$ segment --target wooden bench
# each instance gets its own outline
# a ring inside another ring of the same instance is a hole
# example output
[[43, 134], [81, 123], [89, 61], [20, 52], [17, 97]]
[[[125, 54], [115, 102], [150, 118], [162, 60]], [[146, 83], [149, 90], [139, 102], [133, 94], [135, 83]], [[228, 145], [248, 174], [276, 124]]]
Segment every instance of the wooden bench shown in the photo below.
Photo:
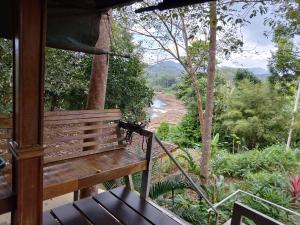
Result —
[[[121, 111], [114, 109], [112, 110], [96, 110], [74, 111], [52, 112], [46, 112], [44, 119], [44, 142], [45, 146], [44, 155], [44, 189], [43, 196], [44, 200], [72, 192], [104, 182], [122, 177], [126, 177], [131, 174], [140, 171], [144, 171], [143, 185], [145, 190], [149, 179], [147, 171], [149, 167], [151, 157], [152, 141], [148, 142], [146, 158], [137, 155], [132, 152], [126, 151], [126, 145], [121, 131], [122, 127], [128, 128], [128, 124], [120, 123]], [[0, 117], [0, 129], [6, 130], [0, 134], [3, 142], [11, 139], [12, 120], [10, 116], [1, 114]], [[0, 184], [0, 194], [7, 192], [11, 184], [11, 166], [8, 166], [2, 174], [1, 179], [5, 179], [5, 185]], [[152, 133], [144, 130], [141, 134], [146, 136], [152, 140]], [[1, 147], [3, 151], [7, 151], [7, 144]], [[12, 148], [18, 148], [13, 145]]]
[[102, 193], [90, 198], [86, 198], [67, 205], [56, 208], [44, 213], [43, 218], [43, 225], [119, 225], [176, 225], [189, 224], [179, 219], [174, 215], [160, 209], [155, 205], [142, 198], [137, 194], [122, 187], [120, 187], [107, 192]]

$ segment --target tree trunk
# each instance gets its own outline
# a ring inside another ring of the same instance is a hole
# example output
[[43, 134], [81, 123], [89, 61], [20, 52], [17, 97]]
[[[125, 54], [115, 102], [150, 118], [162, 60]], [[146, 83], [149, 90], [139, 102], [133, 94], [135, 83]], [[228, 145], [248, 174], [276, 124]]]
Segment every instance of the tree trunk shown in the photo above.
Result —
[[[109, 65], [109, 60], [108, 55], [95, 55], [93, 59], [93, 63], [92, 68], [89, 92], [87, 103], [87, 109], [104, 109], [106, 92], [108, 71]], [[101, 15], [100, 24], [100, 28], [99, 37], [95, 47], [106, 50], [109, 50], [110, 46], [111, 26], [110, 20], [111, 14], [111, 10], [108, 10]], [[83, 189], [80, 192], [80, 197], [82, 198], [90, 196], [97, 193], [97, 186]]]
[[295, 117], [298, 109], [300, 94], [300, 79], [298, 82], [298, 88], [295, 99], [294, 107], [292, 117], [291, 124], [289, 132], [288, 137], [286, 148], [286, 150], [290, 149], [292, 138], [293, 129], [295, 124]]
[[216, 71], [216, 44], [217, 22], [216, 1], [212, 1], [210, 4], [210, 33], [209, 52], [208, 71], [207, 84], [206, 101], [206, 105], [204, 117], [204, 125], [202, 137], [202, 145], [203, 143], [201, 161], [200, 163], [201, 165], [201, 173], [203, 184], [207, 183], [207, 179], [209, 175], [209, 162], [211, 153], [212, 125], [213, 110], [214, 90], [214, 83]]

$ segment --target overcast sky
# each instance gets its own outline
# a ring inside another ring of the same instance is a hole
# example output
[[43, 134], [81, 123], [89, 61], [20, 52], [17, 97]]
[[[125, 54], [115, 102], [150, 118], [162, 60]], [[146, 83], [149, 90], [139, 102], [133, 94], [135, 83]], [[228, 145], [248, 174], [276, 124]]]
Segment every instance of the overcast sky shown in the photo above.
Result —
[[275, 51], [275, 47], [273, 42], [272, 42], [271, 38], [266, 38], [263, 33], [269, 28], [263, 25], [265, 19], [261, 16], [257, 16], [251, 20], [251, 24], [249, 24], [243, 28], [243, 35], [244, 45], [243, 52], [238, 54], [233, 54], [230, 59], [221, 63], [222, 66], [239, 67], [259, 67], [267, 69], [268, 60], [271, 56], [271, 51]]

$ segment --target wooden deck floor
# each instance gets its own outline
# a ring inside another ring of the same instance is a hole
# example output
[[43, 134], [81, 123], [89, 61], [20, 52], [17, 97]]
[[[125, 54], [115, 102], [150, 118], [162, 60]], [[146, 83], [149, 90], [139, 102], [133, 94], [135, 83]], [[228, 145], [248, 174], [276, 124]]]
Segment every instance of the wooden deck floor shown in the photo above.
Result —
[[44, 213], [43, 220], [43, 225], [176, 225], [185, 224], [185, 223], [171, 217], [164, 212], [157, 208], [152, 204], [139, 197], [136, 193], [127, 191], [125, 188], [121, 187], [112, 190], [112, 191], [102, 193], [92, 198], [88, 198], [77, 201], [72, 204], [68, 204]]

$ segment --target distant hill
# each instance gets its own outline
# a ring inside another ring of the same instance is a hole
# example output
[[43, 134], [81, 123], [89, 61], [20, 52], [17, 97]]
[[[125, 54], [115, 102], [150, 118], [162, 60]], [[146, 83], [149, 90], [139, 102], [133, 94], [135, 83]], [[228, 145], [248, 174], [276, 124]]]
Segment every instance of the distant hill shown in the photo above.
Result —
[[148, 66], [147, 71], [147, 72], [149, 76], [158, 75], [168, 75], [179, 76], [184, 72], [184, 68], [178, 63], [173, 61], [167, 60], [169, 61], [164, 61], [156, 64], [150, 65]]
[[[169, 61], [165, 61], [155, 64], [149, 65], [147, 69], [147, 73], [149, 77], [156, 76], [168, 75], [173, 77], [177, 77], [181, 76], [184, 72], [184, 68], [178, 63], [174, 61], [168, 60]], [[250, 68], [242, 68], [248, 70], [253, 73], [256, 77], [262, 80], [266, 79], [270, 76], [270, 72], [268, 70], [258, 67], [252, 67]], [[239, 68], [222, 66], [218, 68], [219, 71], [223, 73], [224, 77], [229, 80], [232, 80], [235, 74]]]
[[[271, 75], [269, 71], [260, 67], [252, 67], [248, 68], [243, 68], [241, 69], [246, 69], [251, 72], [258, 78], [261, 80], [265, 80], [266, 79]], [[225, 67], [219, 67], [220, 72], [222, 72], [225, 78], [229, 80], [232, 80], [234, 76], [238, 69], [240, 69], [242, 68], [230, 67], [223, 66]]]

